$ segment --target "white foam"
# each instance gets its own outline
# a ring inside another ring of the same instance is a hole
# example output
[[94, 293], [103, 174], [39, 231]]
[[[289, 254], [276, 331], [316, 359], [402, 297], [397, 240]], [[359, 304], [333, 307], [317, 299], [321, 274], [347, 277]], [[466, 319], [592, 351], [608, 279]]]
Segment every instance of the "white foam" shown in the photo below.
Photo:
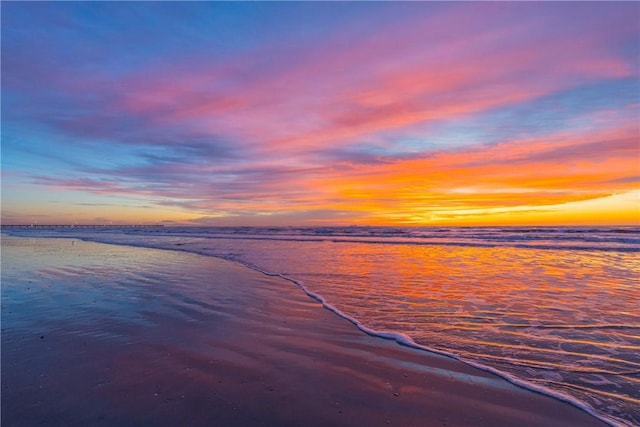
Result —
[[[462, 357], [452, 352], [447, 352], [416, 343], [412, 338], [405, 334], [398, 332], [379, 331], [371, 328], [345, 313], [335, 306], [331, 304], [321, 295], [308, 289], [303, 282], [279, 273], [270, 272], [229, 256], [215, 254], [202, 250], [191, 248], [187, 244], [175, 247], [175, 242], [160, 242], [151, 240], [159, 235], [149, 236], [127, 233], [113, 233], [105, 234], [101, 232], [92, 233], [88, 231], [74, 230], [55, 231], [44, 233], [38, 230], [33, 232], [19, 233], [8, 233], [19, 235], [27, 235], [35, 237], [47, 237], [74, 238], [102, 243], [154, 249], [172, 250], [186, 252], [215, 257], [238, 263], [268, 276], [281, 278], [295, 284], [310, 297], [322, 304], [323, 307], [350, 322], [363, 332], [373, 336], [394, 341], [401, 345], [449, 357], [473, 367], [496, 375], [515, 385], [568, 403], [588, 413], [598, 419], [614, 427], [628, 427], [632, 425], [597, 412], [589, 405], [566, 394], [535, 384], [494, 368]], [[191, 235], [182, 236], [174, 234], [162, 234], [161, 237], [180, 238], [183, 242], [185, 237], [207, 237], [209, 236]]]
[[526, 381], [494, 368], [460, 357], [454, 353], [438, 350], [416, 343], [412, 338], [405, 334], [396, 332], [379, 331], [368, 327], [360, 322], [356, 319], [346, 314], [336, 307], [329, 303], [320, 295], [311, 291], [300, 281], [281, 274], [267, 272], [248, 264], [242, 263], [240, 264], [271, 277], [279, 277], [293, 283], [302, 289], [307, 295], [321, 303], [323, 307], [333, 312], [339, 316], [352, 323], [362, 331], [372, 336], [396, 341], [398, 344], [452, 358], [473, 367], [496, 375], [519, 387], [558, 399], [568, 403], [582, 410], [614, 427], [634, 427], [622, 423], [609, 417], [598, 413], [589, 405], [568, 395]]

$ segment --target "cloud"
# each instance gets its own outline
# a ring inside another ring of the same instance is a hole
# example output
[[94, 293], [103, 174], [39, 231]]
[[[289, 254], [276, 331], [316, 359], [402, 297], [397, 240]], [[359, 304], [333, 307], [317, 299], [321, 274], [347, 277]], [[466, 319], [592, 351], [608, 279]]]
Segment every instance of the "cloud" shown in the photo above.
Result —
[[[348, 212], [358, 220], [380, 216], [393, 219], [454, 207], [540, 206], [598, 197], [633, 186], [626, 178], [637, 174], [638, 104], [629, 94], [637, 93], [637, 4], [559, 4], [423, 3], [394, 5], [385, 3], [366, 8], [357, 4], [257, 5], [261, 12], [247, 12], [242, 5], [192, 4], [184, 12], [170, 5], [10, 5], [3, 29], [3, 133], [3, 147], [8, 146], [13, 169], [6, 172], [41, 187], [100, 195], [134, 196], [157, 206], [178, 208], [205, 217], [212, 213], [249, 221], [252, 213], [262, 220], [340, 220]], [[284, 14], [298, 19], [277, 19]]]
[[361, 213], [355, 213], [351, 210], [342, 210], [320, 209], [297, 211], [288, 211], [285, 204], [280, 211], [265, 211], [256, 213], [253, 209], [242, 212], [235, 211], [229, 212], [223, 212], [218, 216], [208, 216], [196, 218], [190, 220], [186, 223], [190, 225], [207, 226], [257, 226], [264, 225], [267, 221], [270, 226], [288, 226], [292, 224], [301, 225], [319, 225], [332, 224], [349, 221], [356, 221], [367, 216]]
[[604, 184], [636, 184], [640, 183], [640, 175], [636, 175], [634, 176], [627, 176], [619, 178], [616, 178], [602, 182]]

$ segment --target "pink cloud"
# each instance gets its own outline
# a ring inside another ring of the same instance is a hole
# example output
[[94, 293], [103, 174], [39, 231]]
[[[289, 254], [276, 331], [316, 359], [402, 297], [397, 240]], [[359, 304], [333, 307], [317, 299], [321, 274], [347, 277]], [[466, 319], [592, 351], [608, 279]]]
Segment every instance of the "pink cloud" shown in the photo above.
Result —
[[553, 34], [509, 44], [509, 37], [521, 38], [525, 32], [514, 24], [500, 25], [509, 13], [498, 13], [495, 28], [488, 23], [461, 31], [449, 40], [443, 38], [451, 34], [451, 26], [470, 21], [472, 14], [468, 8], [455, 8], [424, 22], [411, 22], [412, 27], [384, 29], [370, 38], [346, 42], [337, 38], [309, 51], [287, 51], [291, 56], [278, 61], [263, 61], [246, 54], [223, 64], [213, 64], [195, 59], [156, 70], [142, 70], [121, 83], [124, 90], [113, 108], [125, 114], [139, 115], [145, 118], [147, 126], [177, 125], [186, 126], [199, 133], [223, 134], [243, 143], [262, 147], [262, 151], [283, 154], [336, 144], [384, 131], [470, 114], [478, 114], [491, 109], [538, 98], [589, 80], [620, 78], [633, 75], [630, 65], [615, 53], [607, 51], [600, 34], [587, 34], [580, 38], [552, 40]]
[[[548, 9], [534, 5], [467, 3], [446, 5], [431, 14], [416, 15], [375, 29], [345, 30], [308, 45], [264, 45], [250, 51], [214, 59], [206, 54], [156, 58], [141, 68], [115, 73], [109, 70], [67, 76], [55, 71], [51, 82], [77, 100], [73, 114], [56, 116], [44, 110], [43, 121], [80, 140], [100, 139], [141, 151], [133, 161], [110, 168], [87, 167], [86, 172], [104, 179], [37, 178], [38, 184], [101, 194], [136, 195], [198, 211], [216, 210], [277, 211], [285, 205], [308, 210], [382, 210], [394, 203], [411, 209], [436, 204], [489, 206], [554, 203], [599, 197], [608, 192], [632, 188], [626, 177], [637, 175], [638, 129], [625, 118], [615, 123], [604, 112], [598, 129], [562, 130], [565, 123], [536, 138], [509, 137], [494, 145], [480, 139], [460, 150], [446, 147], [431, 149], [420, 147], [406, 157], [393, 151], [385, 156], [367, 148], [385, 148], [382, 134], [400, 132], [429, 140], [428, 125], [445, 121], [452, 122], [523, 104], [588, 84], [638, 77], [636, 67], [618, 41], [637, 32], [626, 19], [616, 26], [618, 14], [574, 16], [569, 6]], [[365, 146], [364, 153], [347, 151], [351, 146]], [[327, 160], [330, 153], [347, 152]], [[151, 147], [165, 149], [158, 155]]]

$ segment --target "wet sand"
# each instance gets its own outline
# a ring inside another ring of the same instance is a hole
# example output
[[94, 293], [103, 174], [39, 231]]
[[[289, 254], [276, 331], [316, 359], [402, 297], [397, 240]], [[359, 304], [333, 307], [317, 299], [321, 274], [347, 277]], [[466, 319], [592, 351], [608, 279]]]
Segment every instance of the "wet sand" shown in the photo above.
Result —
[[224, 260], [187, 253], [96, 244], [75, 240], [2, 237], [2, 426], [179, 426], [517, 426], [594, 426], [606, 424], [564, 402], [514, 386], [503, 379], [442, 356], [402, 346], [396, 342], [366, 335], [349, 322], [325, 309], [290, 282], [268, 276]]

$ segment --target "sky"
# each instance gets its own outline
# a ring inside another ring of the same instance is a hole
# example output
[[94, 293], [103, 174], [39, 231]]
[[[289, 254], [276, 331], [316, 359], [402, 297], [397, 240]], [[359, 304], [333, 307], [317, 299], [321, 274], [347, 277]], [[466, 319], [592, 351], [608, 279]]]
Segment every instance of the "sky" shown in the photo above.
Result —
[[279, 226], [366, 225], [640, 225], [640, 2], [621, 2], [17, 2], [1, 2], [1, 106], [2, 224], [153, 224]]

